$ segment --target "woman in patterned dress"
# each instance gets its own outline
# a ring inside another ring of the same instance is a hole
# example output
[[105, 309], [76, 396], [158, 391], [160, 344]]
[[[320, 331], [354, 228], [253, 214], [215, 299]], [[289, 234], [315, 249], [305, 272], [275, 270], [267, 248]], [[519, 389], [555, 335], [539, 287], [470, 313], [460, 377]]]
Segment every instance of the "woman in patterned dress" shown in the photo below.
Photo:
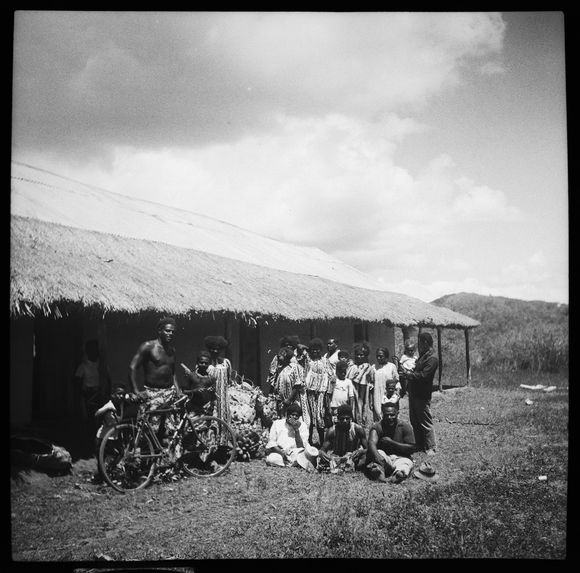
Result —
[[227, 423], [231, 422], [228, 389], [231, 383], [231, 375], [232, 369], [231, 362], [223, 355], [228, 345], [227, 340], [222, 336], [206, 336], [204, 340], [205, 345], [210, 354], [210, 364], [207, 369], [208, 375], [215, 380], [216, 403], [214, 415], [225, 420]]
[[[276, 396], [277, 412], [280, 418], [286, 417], [286, 410], [291, 403], [298, 403], [303, 410], [307, 405], [304, 388], [303, 375], [303, 368], [299, 366], [297, 362], [294, 358], [294, 351], [288, 348], [281, 348], [278, 353], [277, 369], [270, 389], [272, 394]], [[309, 424], [310, 420], [308, 416], [303, 414], [303, 420]]]
[[376, 354], [377, 365], [372, 365], [369, 378], [373, 387], [371, 394], [372, 398], [372, 410], [375, 423], [381, 421], [382, 417], [382, 410], [383, 398], [386, 392], [387, 384], [392, 381], [398, 385], [398, 389], [400, 393], [399, 377], [397, 368], [395, 364], [389, 361], [390, 351], [385, 347], [377, 347]]
[[369, 407], [369, 385], [373, 385], [369, 378], [371, 367], [369, 360], [370, 348], [367, 342], [356, 343], [354, 350], [354, 364], [351, 365], [347, 373], [347, 377], [351, 379], [356, 390], [355, 398], [354, 417], [354, 421], [364, 427], [372, 425], [372, 414]]
[[[284, 335], [280, 340], [280, 350], [284, 348], [289, 348], [293, 354], [292, 358], [292, 362], [296, 362], [296, 349], [300, 342], [298, 335]], [[278, 366], [278, 360], [279, 352], [273, 358], [270, 364], [268, 372], [267, 381], [267, 386], [271, 387], [275, 378]]]
[[309, 442], [314, 445], [322, 444], [324, 440], [325, 426], [325, 413], [329, 406], [328, 402], [329, 398], [328, 393], [331, 376], [327, 360], [323, 358], [322, 354], [323, 348], [323, 341], [318, 338], [313, 338], [308, 345], [308, 353], [305, 366], [305, 381], [306, 395], [310, 419], [309, 432]]

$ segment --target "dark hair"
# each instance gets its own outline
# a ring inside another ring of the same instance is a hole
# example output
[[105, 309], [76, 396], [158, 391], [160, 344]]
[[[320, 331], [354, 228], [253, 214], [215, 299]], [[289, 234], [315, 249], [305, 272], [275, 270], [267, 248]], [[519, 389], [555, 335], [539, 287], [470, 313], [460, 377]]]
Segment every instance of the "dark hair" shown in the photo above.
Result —
[[423, 342], [429, 346], [430, 347], [434, 346], [433, 345], [433, 338], [431, 334], [427, 332], [423, 332], [418, 336], [418, 340]]
[[379, 346], [381, 347], [377, 347], [376, 351], [375, 355], [376, 354], [380, 351], [382, 351], [385, 355], [386, 358], [389, 358], [390, 354], [389, 350], [387, 347]]
[[302, 413], [302, 409], [298, 403], [294, 402], [295, 403], [290, 404], [286, 410], [286, 415], [290, 414], [291, 413], [298, 413], [299, 416], [301, 416], [303, 412]]
[[172, 317], [162, 317], [157, 323], [157, 329], [158, 331], [162, 329], [166, 324], [170, 324], [174, 326], [176, 326], [176, 320]]
[[291, 347], [296, 348], [300, 342], [299, 337], [296, 335], [285, 335], [279, 340], [280, 347], [293, 346]]
[[362, 342], [356, 343], [354, 346], [354, 351], [355, 355], [358, 351], [362, 351], [367, 357], [369, 355], [370, 351], [370, 347], [368, 343], [364, 341]]
[[215, 349], [220, 350], [226, 348], [228, 345], [228, 341], [222, 336], [210, 336], [212, 335], [204, 337], [204, 343], [207, 349], [210, 350]]
[[348, 368], [348, 364], [346, 362], [342, 361], [339, 360], [336, 364], [335, 370], [336, 370], [337, 374], [339, 370], [342, 371], [346, 372]]
[[87, 352], [92, 349], [97, 350], [98, 350], [99, 346], [98, 344], [98, 340], [94, 339], [90, 339], [85, 342], [85, 346], [84, 347]]
[[389, 407], [392, 407], [399, 411], [399, 402], [386, 402], [381, 405], [381, 410], [383, 410]]
[[349, 353], [347, 351], [341, 350], [338, 353], [338, 358], [340, 359], [344, 358], [348, 360], [350, 357]]
[[205, 357], [211, 359], [211, 357], [210, 353], [206, 350], [200, 350], [197, 354], [197, 361], [201, 360], [200, 359], [200, 358]]
[[278, 355], [282, 355], [284, 359], [290, 359], [293, 355], [294, 357], [294, 351], [292, 350], [288, 347], [283, 347], [279, 349], [278, 354]]
[[323, 341], [319, 338], [314, 338], [312, 339], [311, 339], [308, 345], [309, 349], [317, 348], [322, 351], [324, 345]]
[[347, 415], [351, 417], [351, 419], [353, 415], [352, 408], [347, 404], [341, 404], [337, 409], [337, 417], [339, 417]]
[[337, 346], [339, 343], [339, 342], [338, 338], [334, 337], [329, 337], [327, 341], [327, 346], [330, 341], [334, 341], [334, 342]]
[[298, 335], [290, 335], [286, 338], [288, 338], [288, 343], [294, 347], [295, 349], [300, 343], [300, 339]]

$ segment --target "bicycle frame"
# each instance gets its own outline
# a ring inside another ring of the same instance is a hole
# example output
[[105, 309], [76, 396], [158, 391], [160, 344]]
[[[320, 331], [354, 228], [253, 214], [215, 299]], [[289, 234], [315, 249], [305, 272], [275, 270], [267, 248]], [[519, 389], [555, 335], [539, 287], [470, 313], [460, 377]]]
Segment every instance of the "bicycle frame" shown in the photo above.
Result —
[[[151, 410], [139, 411], [135, 424], [137, 428], [137, 437], [141, 431], [146, 432], [153, 444], [155, 451], [150, 455], [143, 455], [142, 458], [153, 458], [158, 459], [169, 453], [174, 445], [183, 427], [185, 420], [189, 418], [186, 408], [186, 403], [187, 397], [181, 397], [172, 407], [166, 408], [160, 408]], [[149, 421], [151, 417], [171, 413], [175, 414], [180, 413], [180, 418], [178, 423], [169, 440], [168, 446], [163, 446], [158, 437], [157, 433]], [[176, 406], [183, 400], [181, 407]]]
[[[186, 394], [167, 407], [148, 409], [143, 404], [131, 421], [121, 422], [110, 428], [103, 437], [99, 452], [99, 463], [107, 482], [118, 491], [125, 491], [148, 486], [158, 466], [172, 466], [176, 465], [187, 474], [198, 477], [211, 477], [221, 475], [235, 459], [236, 449], [236, 439], [235, 432], [223, 419], [213, 416], [194, 414], [187, 409], [188, 398]], [[150, 422], [152, 416], [166, 416], [170, 414], [175, 415], [175, 424], [171, 424], [172, 428], [167, 428], [168, 444], [164, 446], [157, 430]], [[115, 446], [117, 436], [121, 437], [121, 449]]]

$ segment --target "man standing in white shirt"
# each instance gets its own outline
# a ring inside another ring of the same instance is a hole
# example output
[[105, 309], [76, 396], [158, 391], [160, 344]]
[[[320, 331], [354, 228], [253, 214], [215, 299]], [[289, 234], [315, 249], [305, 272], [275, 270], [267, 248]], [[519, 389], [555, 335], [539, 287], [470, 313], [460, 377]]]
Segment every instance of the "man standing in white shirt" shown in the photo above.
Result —
[[330, 363], [332, 366], [334, 368], [339, 360], [338, 356], [339, 350], [340, 350], [338, 346], [339, 342], [337, 338], [329, 338], [327, 342], [327, 352], [324, 356]]

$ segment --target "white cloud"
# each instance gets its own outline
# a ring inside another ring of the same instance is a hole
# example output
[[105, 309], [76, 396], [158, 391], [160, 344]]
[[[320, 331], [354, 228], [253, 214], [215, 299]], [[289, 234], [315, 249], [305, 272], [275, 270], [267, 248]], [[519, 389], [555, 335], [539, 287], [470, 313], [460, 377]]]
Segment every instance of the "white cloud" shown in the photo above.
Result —
[[[133, 145], [149, 148], [219, 142], [276, 127], [276, 113], [305, 118], [334, 112], [374, 121], [384, 114], [418, 109], [442, 89], [461, 80], [460, 69], [474, 58], [490, 57], [501, 49], [506, 28], [501, 16], [495, 13], [331, 12], [96, 12], [22, 11], [17, 14], [15, 33], [14, 100], [14, 143], [18, 150], [53, 147], [76, 154], [82, 163], [89, 153], [106, 153], [113, 147]], [[399, 130], [417, 129], [411, 120], [399, 120]]]
[[490, 61], [483, 64], [480, 69], [480, 73], [483, 75], [489, 75], [502, 74], [506, 73], [504, 66], [500, 62], [494, 61]]
[[457, 193], [452, 205], [451, 215], [464, 222], [483, 221], [515, 221], [520, 219], [521, 215], [520, 211], [515, 207], [509, 204], [507, 196], [501, 191], [482, 185], [476, 185], [471, 179], [462, 176], [454, 181]]
[[436, 156], [417, 177], [395, 164], [394, 158], [402, 124], [394, 115], [382, 122], [366, 122], [335, 114], [317, 120], [278, 116], [278, 134], [250, 136], [230, 144], [217, 144], [200, 149], [167, 149], [157, 152], [118, 147], [111, 172], [95, 165], [75, 170], [69, 166], [60, 173], [114, 191], [203, 213], [280, 240], [319, 247], [363, 271], [389, 275], [414, 276], [424, 267], [440, 266], [457, 274], [465, 272], [459, 257], [452, 254], [462, 242], [463, 223], [477, 224], [481, 221], [504, 221], [513, 210], [504, 195], [457, 177], [452, 159], [447, 155]]
[[454, 281], [426, 281], [419, 279], [407, 279], [399, 281], [379, 280], [387, 290], [404, 293], [427, 302], [432, 301], [449, 294], [464, 292], [526, 300], [540, 300], [548, 302], [555, 302], [568, 304], [569, 300], [568, 286], [565, 277], [539, 284], [529, 283], [513, 283], [497, 284], [472, 277], [467, 277]]
[[533, 268], [534, 267], [543, 267], [546, 263], [547, 262], [546, 257], [543, 251], [539, 250], [540, 251], [536, 251], [530, 258], [529, 261]]

